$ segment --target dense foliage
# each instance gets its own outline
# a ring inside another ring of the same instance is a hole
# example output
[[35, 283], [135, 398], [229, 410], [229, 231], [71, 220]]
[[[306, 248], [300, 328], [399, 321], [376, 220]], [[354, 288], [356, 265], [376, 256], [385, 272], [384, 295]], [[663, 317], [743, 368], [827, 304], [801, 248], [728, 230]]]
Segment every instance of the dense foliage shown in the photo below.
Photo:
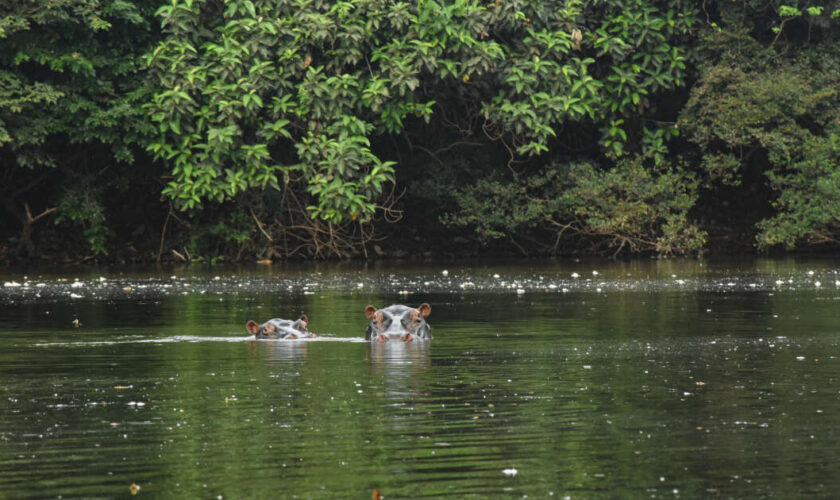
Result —
[[[90, 251], [104, 255], [113, 244], [108, 235], [131, 208], [121, 202], [138, 198], [130, 190], [138, 184], [144, 188], [143, 198], [155, 196], [157, 172], [135, 162], [138, 142], [153, 129], [142, 106], [152, 92], [141, 56], [148, 49], [157, 31], [152, 17], [156, 2], [99, 2], [84, 0], [32, 0], [24, 2], [5, 2], [0, 9], [0, 166], [0, 198], [4, 212], [0, 229], [8, 241], [30, 256], [52, 251], [67, 253], [66, 241], [81, 238]], [[49, 242], [42, 239], [36, 248], [35, 228], [43, 229], [49, 219], [58, 225]], [[105, 213], [109, 202], [120, 213]]]
[[6, 254], [158, 259], [341, 257], [379, 253], [473, 254], [479, 251], [515, 251], [531, 255], [573, 252], [696, 254], [721, 240], [732, 250], [749, 241], [758, 250], [838, 243], [840, 190], [838, 167], [838, 62], [835, 38], [839, 5], [753, 0], [738, 3], [679, 0], [453, 1], [183, 0], [155, 1], [32, 0], [0, 9], [0, 149]]

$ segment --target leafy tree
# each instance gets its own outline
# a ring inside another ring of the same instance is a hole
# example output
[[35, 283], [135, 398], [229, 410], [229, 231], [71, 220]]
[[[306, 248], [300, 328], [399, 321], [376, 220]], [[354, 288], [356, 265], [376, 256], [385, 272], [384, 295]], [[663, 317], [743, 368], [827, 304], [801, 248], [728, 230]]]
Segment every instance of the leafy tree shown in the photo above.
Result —
[[104, 184], [122, 178], [125, 167], [134, 161], [136, 152], [134, 147], [151, 128], [140, 105], [148, 91], [143, 79], [144, 69], [141, 55], [154, 32], [149, 22], [152, 2], [66, 0], [62, 1], [31, 0], [26, 2], [6, 2], [0, 10], [0, 156], [3, 160], [0, 170], [0, 197], [5, 212], [19, 223], [20, 244], [30, 255], [34, 254], [33, 225], [39, 218], [55, 216], [55, 222], [70, 221], [81, 227], [90, 250], [96, 253], [106, 253], [107, 218], [104, 207]]
[[[702, 175], [709, 179], [711, 187], [741, 183], [749, 172], [758, 172], [758, 182], [765, 182], [776, 196], [770, 201], [775, 213], [758, 221], [756, 239], [759, 250], [779, 245], [792, 249], [808, 243], [837, 242], [840, 225], [836, 209], [840, 204], [840, 165], [837, 150], [838, 143], [840, 66], [836, 60], [837, 44], [833, 40], [832, 14], [825, 9], [796, 4], [773, 6], [767, 2], [752, 1], [738, 6], [728, 6], [720, 12], [720, 24], [707, 31], [702, 44], [704, 55], [700, 76], [681, 115], [680, 127], [705, 159], [700, 164]], [[772, 30], [758, 29], [772, 25]]]
[[743, 209], [732, 216], [752, 223], [758, 249], [799, 248], [809, 243], [840, 241], [838, 154], [838, 5], [790, 1], [696, 2], [685, 0], [448, 1], [324, 0], [30, 0], [0, 7], [0, 205], [5, 213], [0, 229], [15, 252], [104, 255], [117, 249], [138, 258], [161, 257], [166, 250], [183, 259], [329, 257], [381, 253], [382, 235], [395, 235], [392, 247], [439, 247], [452, 240], [457, 252], [505, 241], [530, 254], [584, 248], [600, 252], [698, 253], [716, 230], [721, 198], [735, 198]]
[[[272, 217], [288, 219], [293, 212], [309, 228], [326, 222], [331, 235], [350, 221], [369, 222], [395, 174], [395, 162], [381, 159], [387, 149], [381, 146], [387, 135], [403, 134], [412, 147], [435, 142], [438, 137], [423, 134], [421, 123], [442, 125], [451, 141], [499, 141], [509, 150], [511, 162], [545, 153], [566, 126], [603, 130], [600, 139], [609, 154], [619, 157], [631, 143], [644, 144], [647, 153], [661, 161], [664, 149], [663, 132], [669, 125], [648, 118], [655, 110], [650, 99], [685, 82], [685, 48], [681, 45], [694, 23], [688, 2], [569, 1], [561, 6], [537, 2], [390, 2], [371, 0], [350, 2], [248, 1], [174, 1], [158, 10], [166, 36], [147, 58], [162, 87], [148, 107], [160, 134], [149, 150], [170, 165], [173, 179], [164, 191], [186, 210], [235, 198], [248, 190], [274, 189], [285, 194]], [[309, 220], [300, 216], [300, 207], [305, 206]]]
[[614, 255], [624, 250], [635, 252], [645, 251], [666, 254], [698, 253], [705, 242], [705, 233], [687, 219], [696, 200], [698, 183], [691, 174], [670, 168], [647, 169], [639, 157], [621, 160], [613, 169], [604, 171], [589, 163], [550, 166], [544, 174], [506, 180], [483, 180], [464, 190], [457, 199], [460, 215], [450, 214], [443, 220], [453, 226], [473, 226], [482, 241], [510, 237], [525, 254], [547, 251], [540, 233], [552, 229], [553, 251], [557, 251], [562, 235], [571, 234], [593, 242], [593, 251], [610, 250]]

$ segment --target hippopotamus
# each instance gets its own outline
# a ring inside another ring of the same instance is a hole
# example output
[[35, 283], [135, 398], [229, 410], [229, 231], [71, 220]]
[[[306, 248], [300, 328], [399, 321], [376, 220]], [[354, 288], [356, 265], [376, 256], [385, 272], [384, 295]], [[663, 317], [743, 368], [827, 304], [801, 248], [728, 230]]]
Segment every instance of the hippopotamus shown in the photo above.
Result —
[[366, 307], [365, 314], [371, 321], [366, 330], [365, 340], [382, 342], [392, 340], [408, 341], [417, 340], [432, 340], [431, 328], [424, 319], [431, 313], [431, 306], [427, 303], [423, 303], [417, 309], [403, 305], [392, 305], [383, 309], [377, 309], [373, 304]]
[[282, 339], [313, 338], [317, 336], [307, 330], [308, 319], [306, 315], [302, 315], [298, 320], [289, 320], [276, 318], [259, 325], [254, 320], [249, 320], [246, 326], [247, 331], [255, 336], [256, 339], [265, 339], [267, 338]]

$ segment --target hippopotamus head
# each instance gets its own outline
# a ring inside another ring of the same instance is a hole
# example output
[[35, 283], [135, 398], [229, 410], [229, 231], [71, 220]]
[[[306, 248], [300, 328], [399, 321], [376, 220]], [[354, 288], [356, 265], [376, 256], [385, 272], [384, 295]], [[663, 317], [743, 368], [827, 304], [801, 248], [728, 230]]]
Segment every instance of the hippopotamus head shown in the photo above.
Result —
[[426, 302], [417, 308], [413, 308], [403, 305], [392, 305], [383, 309], [378, 309], [372, 305], [366, 306], [365, 315], [371, 320], [365, 335], [366, 340], [382, 342], [392, 340], [410, 341], [415, 340], [432, 340], [431, 328], [424, 319], [431, 313], [431, 306]]
[[306, 315], [302, 315], [298, 320], [271, 319], [259, 326], [255, 321], [251, 320], [246, 324], [247, 331], [252, 334], [258, 339], [270, 338], [287, 339], [292, 339], [308, 337], [316, 337], [307, 330], [308, 319]]

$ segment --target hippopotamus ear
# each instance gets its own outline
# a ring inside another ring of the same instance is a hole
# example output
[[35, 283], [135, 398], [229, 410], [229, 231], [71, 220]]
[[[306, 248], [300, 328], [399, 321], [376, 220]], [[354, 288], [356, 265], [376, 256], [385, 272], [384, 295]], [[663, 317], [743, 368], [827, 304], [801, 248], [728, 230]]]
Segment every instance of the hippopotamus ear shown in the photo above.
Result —
[[377, 310], [377, 308], [376, 307], [372, 305], [368, 305], [365, 309], [365, 314], [368, 319], [372, 319]]
[[294, 326], [298, 329], [304, 331], [308, 330], [307, 329], [308, 321], [308, 317], [305, 315], [301, 315], [301, 317], [297, 321]]
[[259, 326], [255, 321], [251, 320], [249, 320], [246, 325], [246, 328], [248, 332], [255, 335], [257, 334], [259, 330]]
[[424, 318], [428, 316], [431, 312], [431, 308], [429, 304], [427, 303], [422, 303], [418, 308], [418, 309], [420, 313]]

